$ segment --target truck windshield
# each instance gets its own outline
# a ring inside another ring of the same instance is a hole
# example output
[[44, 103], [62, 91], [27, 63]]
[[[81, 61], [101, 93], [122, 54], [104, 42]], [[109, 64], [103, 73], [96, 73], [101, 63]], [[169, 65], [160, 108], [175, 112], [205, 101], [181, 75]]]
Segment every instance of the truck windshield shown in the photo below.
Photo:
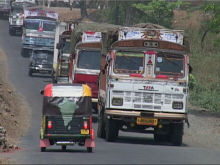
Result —
[[43, 21], [43, 27], [44, 31], [55, 31], [56, 26], [56, 22], [51, 22]]
[[134, 73], [143, 73], [144, 69], [144, 53], [138, 52], [125, 52], [119, 51], [121, 52], [116, 52], [116, 54], [114, 64], [114, 72], [117, 73], [127, 74]]
[[34, 59], [39, 62], [43, 61], [41, 60], [46, 60], [48, 64], [52, 64], [53, 60], [53, 53], [54, 52], [50, 51], [36, 50], [38, 51], [34, 51], [33, 55], [33, 59]]
[[40, 21], [41, 20], [26, 20], [25, 23], [25, 28], [27, 29], [38, 30], [39, 29]]
[[12, 15], [14, 15], [19, 14], [23, 12], [23, 8], [13, 8], [12, 11]]
[[79, 51], [78, 56], [77, 67], [81, 69], [87, 69], [100, 70], [100, 64], [101, 52], [99, 51], [84, 50], [80, 50], [82, 51]]
[[158, 53], [156, 57], [156, 66], [155, 71], [156, 75], [166, 75], [183, 76], [184, 72], [184, 57], [183, 55], [179, 55], [167, 53]]

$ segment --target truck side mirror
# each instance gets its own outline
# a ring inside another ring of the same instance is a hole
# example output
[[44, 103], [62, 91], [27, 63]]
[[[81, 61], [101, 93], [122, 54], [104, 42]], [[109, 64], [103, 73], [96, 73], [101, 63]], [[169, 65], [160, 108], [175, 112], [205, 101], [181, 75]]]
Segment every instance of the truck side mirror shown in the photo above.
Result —
[[44, 90], [40, 90], [40, 94], [43, 95], [44, 95]]
[[61, 44], [59, 43], [57, 43], [56, 48], [57, 49], [59, 50], [61, 48]]

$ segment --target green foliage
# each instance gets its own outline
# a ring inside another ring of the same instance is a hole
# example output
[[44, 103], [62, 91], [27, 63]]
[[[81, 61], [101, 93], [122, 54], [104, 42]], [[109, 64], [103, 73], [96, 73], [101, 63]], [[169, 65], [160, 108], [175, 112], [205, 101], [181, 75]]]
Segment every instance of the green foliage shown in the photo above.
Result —
[[180, 8], [180, 6], [184, 4], [183, 3], [181, 0], [179, 0], [176, 2], [170, 2], [162, 0], [153, 0], [147, 4], [139, 3], [133, 4], [132, 6], [141, 11], [145, 13], [145, 18], [146, 18], [145, 22], [150, 22], [155, 24], [159, 24], [167, 27], [171, 27], [172, 23], [173, 14], [173, 10], [176, 9]]
[[[220, 33], [220, 7], [219, 3], [215, 2], [211, 2], [213, 3], [208, 3], [208, 4], [204, 6], [203, 11], [206, 17], [207, 17], [205, 22], [204, 22], [202, 27], [203, 33], [203, 35], [201, 41], [202, 46], [203, 48], [203, 43], [205, 39], [208, 32], [210, 32], [216, 34]], [[217, 41], [216, 40], [215, 45], [217, 46], [216, 44], [220, 43]]]
[[220, 57], [219, 48], [217, 48], [213, 47], [214, 40], [218, 38], [219, 37], [211, 33], [208, 34], [207, 37], [206, 41], [204, 43], [204, 47], [202, 50], [198, 41], [201, 37], [201, 33], [196, 29], [192, 30], [190, 28], [186, 35], [190, 37], [189, 38], [191, 50], [190, 63], [193, 68], [193, 79], [190, 75], [189, 83], [190, 91], [190, 102], [195, 105], [208, 109], [212, 111], [220, 112], [220, 71], [219, 73], [220, 67]]

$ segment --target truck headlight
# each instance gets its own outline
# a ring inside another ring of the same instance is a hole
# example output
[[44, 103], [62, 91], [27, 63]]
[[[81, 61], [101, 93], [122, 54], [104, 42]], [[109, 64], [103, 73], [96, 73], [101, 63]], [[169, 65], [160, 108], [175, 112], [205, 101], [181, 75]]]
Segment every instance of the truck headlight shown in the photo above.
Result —
[[117, 106], [122, 106], [123, 104], [123, 98], [119, 98], [113, 97], [112, 100], [112, 105]]
[[179, 109], [179, 110], [183, 109], [183, 102], [179, 102], [175, 101], [172, 103], [172, 108], [175, 109]]

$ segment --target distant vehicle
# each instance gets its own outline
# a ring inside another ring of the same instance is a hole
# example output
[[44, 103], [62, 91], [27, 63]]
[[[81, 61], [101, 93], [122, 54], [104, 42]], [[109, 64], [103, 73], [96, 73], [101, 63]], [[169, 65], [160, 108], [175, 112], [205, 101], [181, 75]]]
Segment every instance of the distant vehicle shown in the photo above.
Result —
[[92, 98], [93, 106], [94, 110], [97, 110], [98, 92], [98, 78], [100, 71], [101, 50], [102, 45], [101, 44], [100, 39], [101, 41], [101, 32], [84, 31], [82, 35], [82, 40], [77, 43], [75, 47], [75, 51], [73, 55], [70, 60], [70, 67], [69, 81], [73, 83], [76, 83], [85, 84], [89, 85], [92, 90]]
[[10, 8], [10, 0], [0, 0], [0, 17], [8, 17], [9, 16]]
[[53, 49], [54, 47], [55, 32], [57, 20], [58, 20], [58, 15], [56, 12], [43, 10], [42, 8], [31, 8], [33, 9], [24, 10], [24, 25], [22, 37], [22, 50], [21, 52], [23, 56], [29, 56], [32, 49], [36, 48], [37, 47], [47, 47]]
[[70, 37], [73, 29], [73, 25], [75, 25], [70, 21], [67, 21], [63, 22], [59, 22], [59, 24], [57, 24], [54, 49], [53, 69], [53, 81], [59, 83], [68, 83], [69, 81], [69, 71], [70, 53]]
[[55, 144], [62, 146], [62, 150], [66, 150], [66, 145], [72, 145], [77, 144], [81, 146], [85, 146], [88, 152], [92, 152], [92, 151], [95, 146], [95, 141], [94, 130], [92, 124], [92, 116], [91, 93], [91, 89], [87, 85], [75, 84], [48, 84], [45, 88], [41, 93], [44, 95], [43, 100], [42, 120], [41, 124], [40, 137], [40, 147], [42, 152], [46, 151], [47, 147]]
[[35, 5], [35, 3], [23, 1], [14, 1], [16, 2], [12, 2], [9, 16], [9, 33], [10, 35], [17, 34], [22, 34], [23, 23], [24, 15], [24, 9], [28, 7], [31, 7]]
[[46, 48], [36, 48], [34, 49], [33, 50], [30, 58], [29, 71], [29, 76], [31, 76], [35, 73], [46, 74], [50, 74], [52, 73], [53, 57], [53, 50]]

